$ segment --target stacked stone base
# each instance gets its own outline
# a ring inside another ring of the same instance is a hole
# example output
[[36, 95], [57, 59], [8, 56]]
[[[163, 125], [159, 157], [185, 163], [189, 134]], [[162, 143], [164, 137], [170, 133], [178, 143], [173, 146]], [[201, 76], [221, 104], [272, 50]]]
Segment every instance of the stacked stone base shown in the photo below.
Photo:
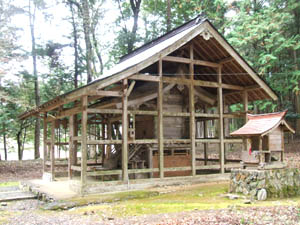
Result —
[[230, 183], [230, 187], [229, 191], [232, 193], [238, 193], [246, 195], [250, 195], [254, 198], [257, 198], [257, 195], [260, 190], [265, 189], [267, 193], [267, 198], [281, 198], [295, 196], [300, 195], [300, 173], [298, 169], [292, 168], [286, 168], [284, 169], [258, 170], [244, 169], [233, 169], [231, 172]]

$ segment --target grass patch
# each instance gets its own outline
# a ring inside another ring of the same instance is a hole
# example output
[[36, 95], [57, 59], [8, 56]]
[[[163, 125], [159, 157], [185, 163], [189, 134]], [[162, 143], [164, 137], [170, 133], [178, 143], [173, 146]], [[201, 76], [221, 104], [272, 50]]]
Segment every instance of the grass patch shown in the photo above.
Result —
[[0, 182], [0, 187], [8, 187], [15, 186], [19, 186], [19, 182]]

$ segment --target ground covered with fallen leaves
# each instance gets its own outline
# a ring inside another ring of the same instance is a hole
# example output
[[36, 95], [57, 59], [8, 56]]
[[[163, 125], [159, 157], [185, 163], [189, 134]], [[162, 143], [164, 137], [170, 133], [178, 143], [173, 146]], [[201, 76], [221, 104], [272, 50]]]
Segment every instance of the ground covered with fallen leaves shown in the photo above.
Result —
[[[181, 224], [203, 224], [207, 225], [252, 224], [300, 224], [300, 197], [285, 199], [271, 199], [264, 202], [259, 202], [255, 201], [250, 204], [245, 204], [245, 199], [231, 200], [225, 197], [227, 183], [177, 187], [169, 187], [153, 189], [149, 195], [142, 193], [143, 197], [123, 198], [119, 196], [115, 197], [114, 200], [106, 202], [92, 202], [79, 206], [70, 209], [54, 211], [45, 209], [46, 203], [36, 200], [27, 200], [3, 203], [0, 203], [0, 224], [16, 224], [20, 225], [25, 224], [31, 225], [46, 224], [70, 224], [74, 225], [95, 224], [164, 224], [168, 225]], [[0, 183], [7, 182], [41, 178], [42, 174], [42, 161], [34, 161], [33, 160], [20, 162], [4, 162], [0, 161]], [[289, 167], [295, 167], [300, 169], [300, 153], [286, 153], [285, 157]]]

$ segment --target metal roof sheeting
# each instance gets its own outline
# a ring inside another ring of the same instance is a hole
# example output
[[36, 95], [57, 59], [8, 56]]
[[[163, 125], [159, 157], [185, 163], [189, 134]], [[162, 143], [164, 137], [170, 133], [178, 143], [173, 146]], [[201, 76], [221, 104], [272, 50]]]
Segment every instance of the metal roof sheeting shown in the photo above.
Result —
[[248, 121], [244, 126], [237, 130], [231, 133], [230, 135], [235, 136], [247, 136], [264, 135], [268, 133], [280, 125], [285, 125], [287, 129], [293, 132], [293, 129], [288, 126], [284, 119], [285, 115], [286, 115], [287, 111], [282, 111], [284, 112], [280, 112], [265, 114], [259, 114], [255, 115], [251, 114], [247, 114], [248, 120]]

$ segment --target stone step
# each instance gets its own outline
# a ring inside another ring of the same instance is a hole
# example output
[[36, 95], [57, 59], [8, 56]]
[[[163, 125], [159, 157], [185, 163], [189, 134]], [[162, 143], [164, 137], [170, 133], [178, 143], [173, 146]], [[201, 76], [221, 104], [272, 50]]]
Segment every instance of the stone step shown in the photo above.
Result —
[[17, 200], [34, 199], [37, 197], [36, 195], [30, 192], [20, 190], [18, 186], [14, 186], [10, 187], [1, 187], [0, 190], [0, 202], [12, 201]]

